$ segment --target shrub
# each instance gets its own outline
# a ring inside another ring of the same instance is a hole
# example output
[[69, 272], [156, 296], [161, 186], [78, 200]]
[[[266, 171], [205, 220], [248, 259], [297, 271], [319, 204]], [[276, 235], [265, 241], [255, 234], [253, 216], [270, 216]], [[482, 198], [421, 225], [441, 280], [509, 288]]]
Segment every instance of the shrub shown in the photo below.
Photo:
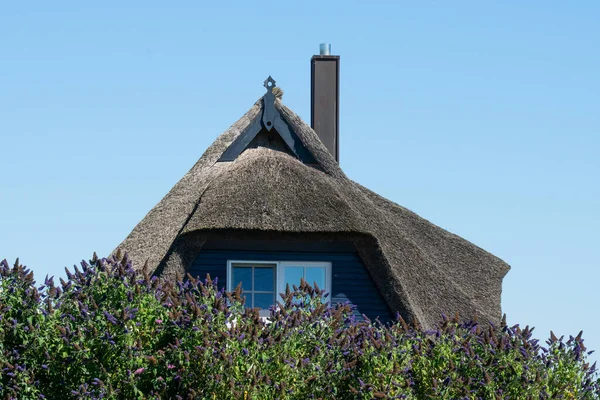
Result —
[[191, 277], [172, 283], [134, 271], [127, 258], [96, 259], [82, 263], [82, 269], [67, 270], [68, 280], [57, 285], [49, 277], [37, 288], [31, 273], [17, 262], [11, 268], [5, 260], [0, 265], [0, 392], [5, 399], [99, 399], [301, 399], [315, 398], [361, 399], [384, 398], [427, 399], [506, 399], [549, 398], [600, 399], [600, 382], [594, 367], [586, 363], [586, 350], [580, 334], [565, 341], [552, 335], [544, 348], [532, 336], [532, 329], [503, 325], [497, 328], [443, 317], [437, 330], [426, 331], [407, 325], [401, 318], [391, 326], [369, 321], [356, 321], [348, 304], [328, 305], [323, 303], [324, 291], [303, 283], [285, 293], [266, 321], [260, 318], [257, 310], [245, 309], [239, 289], [230, 293], [219, 290], [209, 276], [204, 282]]

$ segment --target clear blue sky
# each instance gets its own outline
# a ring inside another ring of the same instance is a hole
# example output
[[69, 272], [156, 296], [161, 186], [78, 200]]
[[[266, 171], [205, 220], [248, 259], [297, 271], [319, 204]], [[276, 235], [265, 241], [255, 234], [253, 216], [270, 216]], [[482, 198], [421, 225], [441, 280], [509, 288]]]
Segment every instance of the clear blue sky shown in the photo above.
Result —
[[175, 2], [70, 2], [4, 2], [0, 8], [0, 258], [20, 259], [34, 271], [38, 281], [46, 275], [64, 275], [63, 269], [92, 254], [107, 255], [190, 168], [210, 143], [264, 94], [263, 81], [270, 73], [285, 91], [284, 102], [310, 122], [310, 59], [324, 40], [332, 44], [333, 53], [341, 55], [341, 167], [354, 180], [501, 257], [513, 267], [503, 285], [503, 308], [510, 322], [537, 326], [536, 335], [546, 339], [550, 328], [563, 335], [584, 330], [588, 346], [600, 350], [599, 286], [600, 278], [600, 3], [596, 1], [558, 2], [537, 1], [469, 2], [368, 3], [364, 2]]

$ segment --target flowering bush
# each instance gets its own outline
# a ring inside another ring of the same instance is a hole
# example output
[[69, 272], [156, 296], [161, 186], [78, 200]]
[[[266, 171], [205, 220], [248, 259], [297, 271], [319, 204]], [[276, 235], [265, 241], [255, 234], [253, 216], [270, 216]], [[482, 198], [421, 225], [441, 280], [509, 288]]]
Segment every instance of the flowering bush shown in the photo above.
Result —
[[245, 309], [240, 291], [225, 293], [212, 280], [199, 281], [191, 277], [172, 283], [134, 271], [127, 258], [96, 259], [67, 272], [68, 280], [57, 285], [49, 277], [37, 288], [32, 273], [17, 263], [11, 267], [5, 260], [0, 265], [0, 394], [5, 399], [303, 399], [361, 399], [384, 398], [424, 399], [518, 399], [535, 398], [600, 399], [600, 382], [593, 366], [588, 365], [581, 335], [564, 340], [551, 336], [544, 348], [532, 337], [530, 328], [509, 327], [504, 323], [497, 328], [442, 317], [438, 330], [426, 331], [407, 325], [402, 319], [391, 325], [354, 320], [348, 304], [330, 306], [323, 303], [323, 291], [305, 284], [287, 291], [266, 321], [260, 318], [257, 310]]

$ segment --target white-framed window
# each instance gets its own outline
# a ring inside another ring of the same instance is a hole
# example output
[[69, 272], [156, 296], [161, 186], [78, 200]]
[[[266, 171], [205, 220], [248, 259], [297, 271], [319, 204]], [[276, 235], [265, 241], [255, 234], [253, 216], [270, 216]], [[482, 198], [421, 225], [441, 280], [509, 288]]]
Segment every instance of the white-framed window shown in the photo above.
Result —
[[227, 290], [232, 291], [241, 283], [247, 307], [256, 307], [261, 309], [261, 316], [268, 316], [270, 306], [281, 300], [279, 294], [284, 292], [288, 283], [292, 289], [293, 285], [299, 286], [301, 278], [311, 285], [316, 284], [327, 292], [331, 293], [331, 262], [281, 261], [263, 261], [229, 260], [227, 267]]

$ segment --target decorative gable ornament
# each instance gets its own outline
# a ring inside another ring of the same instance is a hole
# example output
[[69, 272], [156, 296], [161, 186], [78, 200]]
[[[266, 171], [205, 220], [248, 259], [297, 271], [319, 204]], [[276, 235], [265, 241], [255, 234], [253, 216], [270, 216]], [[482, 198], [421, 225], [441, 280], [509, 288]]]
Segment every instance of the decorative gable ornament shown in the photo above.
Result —
[[227, 161], [234, 161], [248, 146], [255, 137], [264, 130], [269, 132], [275, 129], [291, 153], [303, 162], [307, 164], [314, 164], [315, 161], [311, 153], [307, 150], [294, 132], [289, 127], [275, 106], [275, 100], [276, 96], [273, 92], [276, 86], [276, 81], [270, 76], [263, 82], [267, 92], [262, 99], [263, 104], [262, 115], [257, 115], [244, 131], [228, 148], [219, 159], [220, 162]]

